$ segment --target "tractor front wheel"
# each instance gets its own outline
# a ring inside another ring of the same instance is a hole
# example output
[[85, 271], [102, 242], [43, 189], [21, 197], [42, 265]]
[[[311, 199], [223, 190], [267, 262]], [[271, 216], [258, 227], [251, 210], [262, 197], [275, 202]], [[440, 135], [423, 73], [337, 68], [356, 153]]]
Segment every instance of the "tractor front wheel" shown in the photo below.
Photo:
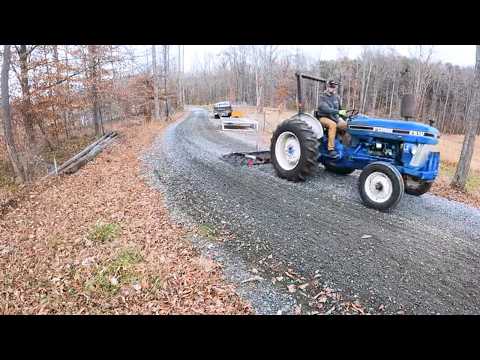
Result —
[[271, 157], [274, 168], [278, 176], [285, 179], [296, 182], [305, 180], [307, 176], [311, 175], [314, 171], [317, 165], [318, 151], [318, 142], [311, 127], [303, 121], [297, 118], [293, 118], [285, 121], [278, 126], [273, 135], [271, 141]]
[[359, 177], [359, 190], [362, 200], [366, 206], [383, 211], [387, 210], [396, 206], [402, 198], [405, 190], [404, 185], [404, 181], [399, 171], [391, 164], [383, 162], [374, 162], [365, 167]]
[[430, 190], [433, 184], [433, 182], [429, 182], [408, 177], [405, 181], [405, 192], [408, 194], [415, 196], [420, 196], [424, 194]]

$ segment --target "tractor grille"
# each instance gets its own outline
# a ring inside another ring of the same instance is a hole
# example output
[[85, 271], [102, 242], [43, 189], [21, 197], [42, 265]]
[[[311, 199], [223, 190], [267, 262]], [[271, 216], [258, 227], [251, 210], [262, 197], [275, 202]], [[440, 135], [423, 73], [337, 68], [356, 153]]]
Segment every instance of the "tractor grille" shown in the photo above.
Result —
[[410, 163], [411, 166], [418, 167], [423, 167], [429, 158], [430, 157], [430, 153], [439, 153], [439, 150], [438, 145], [423, 144], [419, 144], [418, 147], [417, 151], [413, 157]]

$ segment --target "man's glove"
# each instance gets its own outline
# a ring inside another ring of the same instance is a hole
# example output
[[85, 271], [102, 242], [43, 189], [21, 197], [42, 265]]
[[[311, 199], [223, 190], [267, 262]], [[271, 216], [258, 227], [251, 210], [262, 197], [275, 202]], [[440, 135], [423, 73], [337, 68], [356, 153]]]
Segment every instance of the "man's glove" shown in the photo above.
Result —
[[338, 115], [344, 118], [348, 117], [347, 116], [347, 111], [345, 110], [340, 110], [339, 112], [338, 110]]

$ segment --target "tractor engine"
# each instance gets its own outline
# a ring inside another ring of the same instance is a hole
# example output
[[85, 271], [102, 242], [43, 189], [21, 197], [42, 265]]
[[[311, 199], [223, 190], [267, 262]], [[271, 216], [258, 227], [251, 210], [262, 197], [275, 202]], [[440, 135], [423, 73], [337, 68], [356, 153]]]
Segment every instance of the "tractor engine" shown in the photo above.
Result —
[[399, 146], [398, 144], [382, 141], [384, 139], [376, 139], [372, 142], [365, 144], [365, 146], [370, 156], [375, 156], [393, 158], [395, 158], [399, 152]]

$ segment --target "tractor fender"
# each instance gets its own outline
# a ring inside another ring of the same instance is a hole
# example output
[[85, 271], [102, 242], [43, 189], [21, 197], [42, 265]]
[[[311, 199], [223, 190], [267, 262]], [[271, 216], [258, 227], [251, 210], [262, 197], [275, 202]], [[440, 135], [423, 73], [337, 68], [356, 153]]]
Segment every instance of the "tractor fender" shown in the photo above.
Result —
[[320, 122], [313, 116], [309, 114], [305, 113], [299, 113], [301, 114], [297, 114], [290, 119], [299, 119], [303, 121], [311, 127], [314, 134], [317, 139], [321, 139], [322, 138], [324, 134], [323, 132], [323, 128]]

